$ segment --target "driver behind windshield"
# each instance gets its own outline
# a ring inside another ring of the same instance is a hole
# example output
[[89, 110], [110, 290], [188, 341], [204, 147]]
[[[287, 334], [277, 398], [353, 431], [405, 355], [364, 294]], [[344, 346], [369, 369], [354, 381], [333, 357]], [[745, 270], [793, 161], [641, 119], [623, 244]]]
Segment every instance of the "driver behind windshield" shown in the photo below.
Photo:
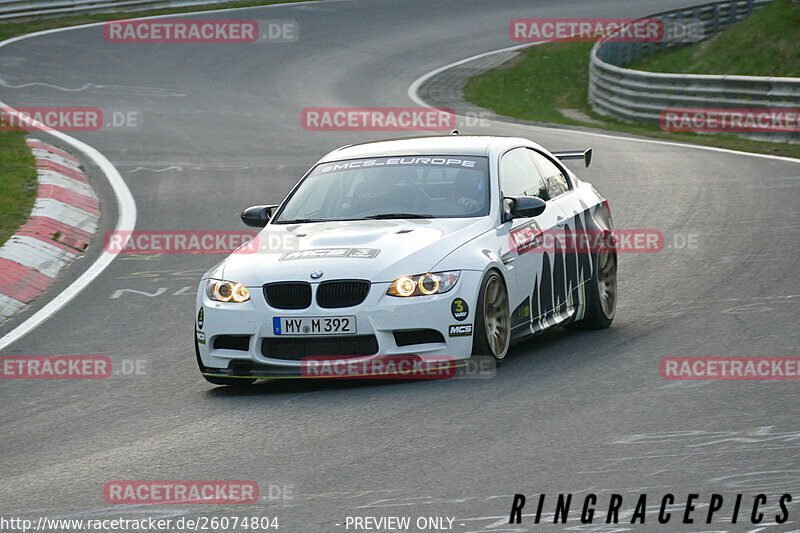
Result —
[[477, 214], [483, 210], [487, 196], [484, 189], [484, 181], [481, 171], [461, 169], [455, 179], [453, 189], [457, 198], [457, 202], [464, 210], [464, 214], [469, 215]]

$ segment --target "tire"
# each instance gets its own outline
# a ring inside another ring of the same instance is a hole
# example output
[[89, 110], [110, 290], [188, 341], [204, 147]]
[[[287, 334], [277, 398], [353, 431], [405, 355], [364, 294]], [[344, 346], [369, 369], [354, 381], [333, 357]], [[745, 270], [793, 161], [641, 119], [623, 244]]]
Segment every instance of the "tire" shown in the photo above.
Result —
[[491, 270], [482, 281], [477, 302], [473, 344], [473, 355], [490, 355], [497, 361], [503, 360], [507, 354], [510, 345], [511, 333], [510, 315], [507, 290], [503, 280], [497, 272]]
[[196, 357], [199, 369], [205, 380], [215, 385], [225, 385], [235, 387], [245, 387], [253, 384], [257, 380], [254, 378], [248, 378], [244, 377], [240, 378], [226, 377], [208, 376], [204, 374], [210, 370], [202, 364], [202, 362], [199, 351], [199, 347], [196, 336], [196, 333], [194, 341]]
[[584, 318], [572, 325], [584, 329], [604, 329], [610, 327], [615, 316], [617, 291], [617, 255], [603, 246], [595, 257], [595, 267], [592, 279], [587, 282], [586, 287], [587, 300]]

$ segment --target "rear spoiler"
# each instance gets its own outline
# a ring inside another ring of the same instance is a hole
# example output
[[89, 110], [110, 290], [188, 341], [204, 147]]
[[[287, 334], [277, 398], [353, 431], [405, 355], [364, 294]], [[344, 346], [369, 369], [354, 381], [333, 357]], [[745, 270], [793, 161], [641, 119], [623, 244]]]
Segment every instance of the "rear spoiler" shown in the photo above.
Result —
[[553, 155], [560, 160], [565, 160], [580, 159], [584, 160], [586, 168], [590, 165], [592, 157], [592, 148], [586, 150], [580, 151], [582, 150], [564, 151], [552, 152]]

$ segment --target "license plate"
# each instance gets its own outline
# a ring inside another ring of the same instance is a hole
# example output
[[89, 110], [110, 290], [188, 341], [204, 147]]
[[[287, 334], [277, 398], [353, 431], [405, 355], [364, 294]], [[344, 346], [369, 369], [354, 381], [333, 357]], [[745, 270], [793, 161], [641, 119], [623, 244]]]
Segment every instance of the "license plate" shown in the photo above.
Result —
[[273, 317], [273, 329], [275, 335], [347, 335], [356, 333], [356, 321], [355, 316], [339, 316], [337, 317], [300, 317], [296, 318], [278, 317]]

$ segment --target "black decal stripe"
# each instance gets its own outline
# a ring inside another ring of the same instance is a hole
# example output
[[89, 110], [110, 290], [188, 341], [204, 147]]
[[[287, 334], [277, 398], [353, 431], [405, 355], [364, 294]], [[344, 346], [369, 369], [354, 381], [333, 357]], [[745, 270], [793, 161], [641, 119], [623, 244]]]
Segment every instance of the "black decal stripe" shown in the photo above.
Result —
[[553, 289], [551, 276], [552, 270], [549, 254], [543, 252], [542, 259], [541, 282], [539, 292], [539, 316], [548, 312], [552, 309], [553, 297]]

